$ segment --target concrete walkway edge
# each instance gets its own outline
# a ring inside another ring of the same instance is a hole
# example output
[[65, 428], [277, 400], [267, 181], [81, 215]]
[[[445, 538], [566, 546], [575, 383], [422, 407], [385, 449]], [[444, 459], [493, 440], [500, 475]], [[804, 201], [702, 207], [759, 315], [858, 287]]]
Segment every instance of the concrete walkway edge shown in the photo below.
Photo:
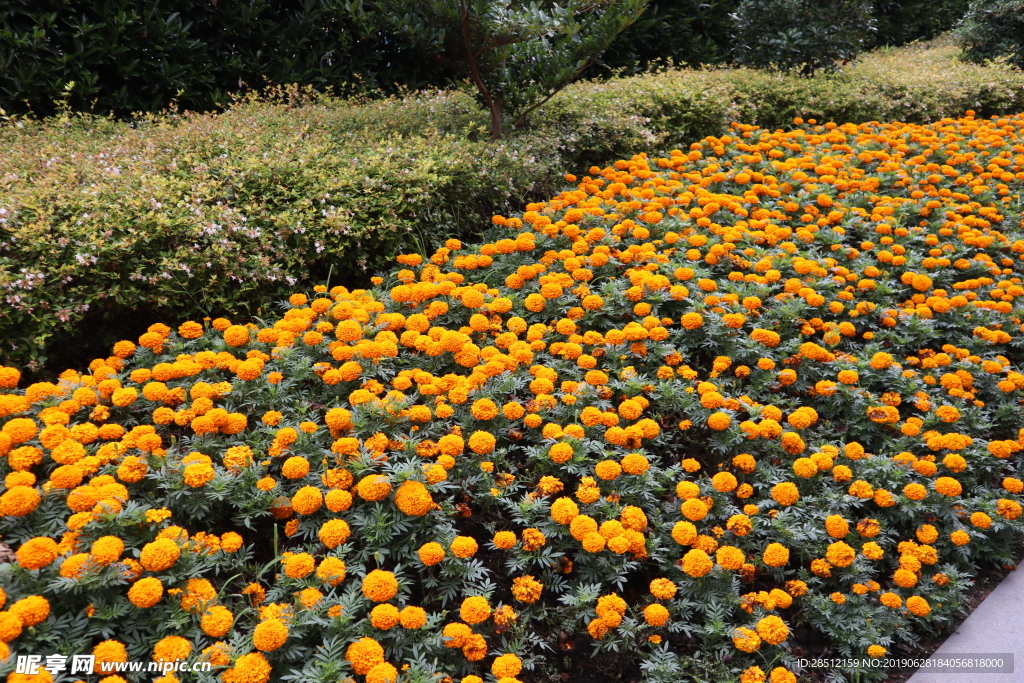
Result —
[[1021, 683], [1024, 679], [1024, 565], [1003, 580], [931, 656], [933, 660], [968, 655], [979, 656], [1013, 653], [1013, 673], [972, 673], [919, 669], [906, 683]]

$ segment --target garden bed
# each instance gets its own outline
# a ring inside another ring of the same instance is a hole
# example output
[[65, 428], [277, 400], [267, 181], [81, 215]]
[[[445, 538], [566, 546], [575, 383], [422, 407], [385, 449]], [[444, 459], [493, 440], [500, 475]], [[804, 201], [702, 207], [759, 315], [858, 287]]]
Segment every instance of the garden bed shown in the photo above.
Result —
[[[283, 315], [247, 326], [224, 318], [154, 326], [88, 366], [23, 388], [18, 369], [0, 368], [0, 453], [2, 534], [17, 560], [0, 567], [0, 639], [10, 651], [1, 673], [25, 653], [95, 654], [101, 660], [181, 660], [213, 666], [197, 680], [224, 683], [311, 682], [542, 681], [581, 674], [668, 683], [691, 677], [752, 683], [795, 683], [800, 657], [820, 652], [861, 662], [951, 631], [980, 572], [1017, 563], [1024, 528], [1021, 419], [1024, 115], [980, 119], [971, 113], [929, 124], [793, 122], [790, 132], [739, 124], [658, 158], [639, 155], [565, 179], [564, 191], [513, 216], [494, 215], [483, 239], [404, 255], [366, 290], [319, 284], [280, 303]], [[846, 672], [868, 682], [887, 674], [865, 663]]]

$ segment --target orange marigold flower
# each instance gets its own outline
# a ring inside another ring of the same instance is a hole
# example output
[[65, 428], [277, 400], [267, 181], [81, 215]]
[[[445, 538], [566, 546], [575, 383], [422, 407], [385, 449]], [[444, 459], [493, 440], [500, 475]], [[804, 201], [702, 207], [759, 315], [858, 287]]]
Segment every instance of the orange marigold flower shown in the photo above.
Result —
[[789, 633], [789, 629], [780, 617], [774, 615], [770, 615], [759, 620], [756, 626], [757, 633], [764, 642], [774, 645], [778, 645], [788, 638]]
[[539, 599], [544, 585], [535, 580], [533, 576], [527, 576], [513, 578], [512, 592], [516, 600], [529, 604], [533, 604]]
[[364, 675], [375, 666], [384, 661], [384, 650], [376, 640], [364, 636], [347, 647], [345, 658], [352, 666], [354, 673]]
[[413, 480], [407, 480], [400, 485], [395, 494], [395, 504], [404, 513], [411, 516], [422, 516], [434, 508], [434, 502], [429, 492], [421, 482]]
[[934, 484], [936, 492], [949, 497], [958, 496], [962, 493], [962, 487], [959, 481], [951, 477], [939, 477]]
[[741, 651], [751, 653], [759, 649], [762, 641], [760, 636], [754, 630], [743, 627], [735, 628], [732, 636], [734, 646]]
[[399, 624], [400, 619], [400, 613], [397, 607], [388, 603], [382, 603], [375, 606], [370, 613], [370, 621], [374, 628], [384, 630], [388, 630]]
[[493, 452], [496, 444], [496, 439], [492, 434], [481, 431], [476, 431], [470, 437], [468, 441], [468, 445], [473, 452], [479, 455], [484, 455]]
[[15, 553], [16, 559], [21, 568], [31, 570], [40, 569], [49, 565], [55, 560], [58, 554], [58, 543], [52, 539], [44, 537], [35, 537], [22, 544]]
[[491, 608], [486, 598], [479, 596], [472, 596], [464, 599], [460, 608], [460, 618], [468, 624], [476, 624], [484, 621], [491, 615]]
[[478, 544], [472, 537], [464, 536], [457, 536], [453, 541], [450, 546], [453, 553], [456, 557], [463, 558], [468, 558], [474, 556], [478, 549]]
[[159, 538], [154, 541], [145, 545], [140, 554], [139, 561], [146, 570], [154, 572], [164, 571], [174, 565], [180, 557], [181, 550], [177, 543], [168, 538]]
[[359, 496], [365, 500], [370, 501], [377, 501], [382, 500], [388, 496], [391, 492], [392, 486], [387, 476], [374, 474], [362, 478], [356, 486], [356, 490]]
[[699, 578], [704, 576], [712, 570], [714, 565], [707, 553], [702, 550], [694, 548], [687, 552], [682, 559], [682, 570], [694, 578]]
[[381, 570], [373, 570], [363, 579], [362, 586], [362, 590], [365, 597], [375, 602], [386, 602], [395, 596], [398, 591], [398, 583], [393, 573]]
[[771, 496], [779, 505], [788, 506], [792, 505], [798, 501], [800, 497], [799, 491], [795, 484], [791, 482], [781, 482], [773, 487], [771, 492]]
[[923, 617], [928, 615], [931, 610], [930, 606], [925, 598], [918, 596], [912, 596], [906, 599], [906, 605], [910, 612], [916, 616]]
[[645, 620], [649, 625], [657, 627], [665, 626], [670, 616], [668, 609], [659, 603], [653, 603], [644, 608], [644, 614]]
[[762, 556], [764, 561], [768, 566], [777, 567], [783, 567], [789, 562], [790, 552], [788, 548], [782, 544], [773, 542], [767, 546]]
[[950, 538], [952, 542], [956, 545], [961, 546], [968, 544], [970, 541], [970, 535], [966, 531], [962, 530], [956, 530], [950, 534]]

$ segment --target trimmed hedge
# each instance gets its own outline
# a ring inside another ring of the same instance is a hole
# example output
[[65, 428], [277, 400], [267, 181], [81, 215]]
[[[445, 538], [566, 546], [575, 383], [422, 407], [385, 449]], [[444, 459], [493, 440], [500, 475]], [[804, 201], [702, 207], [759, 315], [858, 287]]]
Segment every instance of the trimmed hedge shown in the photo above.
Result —
[[556, 191], [558, 174], [646, 150], [668, 150], [725, 130], [734, 119], [769, 128], [788, 126], [795, 116], [840, 122], [877, 120], [930, 121], [975, 109], [980, 116], [1017, 111], [1024, 96], [1024, 75], [1006, 67], [960, 64], [953, 46], [878, 51], [836, 76], [807, 79], [741, 69], [673, 70], [608, 81], [573, 84], [533, 117], [528, 128], [496, 143], [486, 140], [487, 120], [467, 92], [455, 90], [373, 101], [337, 100], [284, 90], [265, 100], [249, 99], [218, 115], [170, 114], [149, 116], [132, 125], [81, 115], [12, 123], [0, 128], [0, 292], [0, 361], [35, 370], [59, 370], [117, 339], [134, 335], [155, 320], [221, 315], [260, 316], [262, 304], [308, 281], [359, 284], [400, 244], [424, 251], [447, 237], [473, 236], [489, 223], [489, 217]]

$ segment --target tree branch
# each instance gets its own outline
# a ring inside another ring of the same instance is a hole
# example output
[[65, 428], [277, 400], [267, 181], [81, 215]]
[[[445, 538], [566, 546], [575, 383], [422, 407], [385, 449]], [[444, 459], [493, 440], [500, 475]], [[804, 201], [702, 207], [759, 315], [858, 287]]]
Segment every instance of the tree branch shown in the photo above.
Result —
[[566, 81], [560, 86], [543, 99], [534, 104], [525, 110], [513, 121], [512, 125], [514, 128], [519, 126], [526, 117], [532, 112], [547, 102], [555, 95], [576, 79], [585, 69], [591, 66], [596, 57], [589, 58], [586, 63], [572, 75], [570, 79]]

